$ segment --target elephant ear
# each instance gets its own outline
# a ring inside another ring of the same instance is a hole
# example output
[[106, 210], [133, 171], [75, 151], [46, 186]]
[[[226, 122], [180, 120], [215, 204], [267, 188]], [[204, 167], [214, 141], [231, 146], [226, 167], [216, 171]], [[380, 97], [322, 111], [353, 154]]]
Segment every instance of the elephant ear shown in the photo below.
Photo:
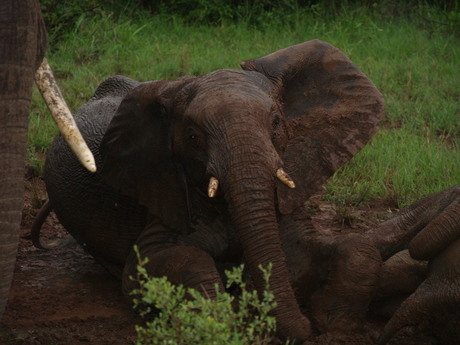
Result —
[[100, 147], [103, 162], [101, 172], [103, 180], [121, 192], [136, 199], [141, 204], [147, 206], [151, 214], [161, 219], [162, 223], [174, 229], [181, 231], [185, 230], [188, 218], [188, 212], [185, 186], [181, 168], [174, 160], [171, 148], [171, 117], [168, 110], [177, 92], [190, 82], [195, 77], [185, 77], [174, 81], [155, 81], [143, 83], [128, 93], [123, 99], [102, 140]]
[[383, 113], [383, 97], [370, 80], [337, 48], [321, 40], [313, 40], [280, 50], [264, 57], [246, 61], [241, 64], [243, 69], [263, 73], [274, 85], [274, 98], [280, 102], [288, 125], [289, 140], [282, 156], [286, 170], [296, 183], [296, 189], [289, 189], [279, 183], [277, 187], [280, 211], [284, 214], [290, 213], [302, 204], [325, 183], [328, 178], [364, 146], [376, 130], [376, 125]]

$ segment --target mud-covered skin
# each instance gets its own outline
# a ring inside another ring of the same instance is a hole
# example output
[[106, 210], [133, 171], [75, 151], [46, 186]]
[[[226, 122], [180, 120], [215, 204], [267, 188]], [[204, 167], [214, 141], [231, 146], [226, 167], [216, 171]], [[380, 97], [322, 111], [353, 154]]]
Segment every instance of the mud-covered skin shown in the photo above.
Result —
[[[444, 229], [442, 219], [457, 218], [448, 201], [456, 200], [455, 190], [434, 196], [426, 204], [422, 201], [367, 235], [324, 236], [316, 233], [302, 211], [302, 203], [317, 190], [337, 168], [363, 147], [374, 131], [383, 109], [381, 96], [374, 86], [339, 50], [324, 42], [314, 40], [278, 51], [265, 57], [242, 63], [245, 71], [220, 70], [198, 77], [185, 77], [170, 81], [135, 82], [125, 77], [115, 77], [104, 82], [91, 100], [77, 112], [83, 134], [94, 152], [100, 169], [98, 174], [84, 177], [60, 143], [54, 144], [48, 157], [46, 179], [51, 202], [64, 226], [100, 261], [113, 272], [123, 277], [123, 288], [127, 294], [136, 284], [127, 278], [135, 273], [136, 258], [130, 247], [136, 243], [142, 255], [150, 258], [148, 269], [152, 275], [167, 275], [171, 281], [199, 289], [213, 297], [215, 284], [222, 285], [218, 264], [245, 262], [256, 289], [263, 289], [263, 281], [257, 266], [273, 263], [271, 287], [278, 305], [274, 312], [280, 336], [304, 340], [311, 334], [310, 321], [301, 314], [297, 300], [308, 307], [317, 328], [322, 332], [358, 330], [377, 289], [383, 286], [381, 260], [409, 246], [411, 253], [418, 250], [417, 238], [443, 234], [435, 247], [421, 250], [438, 257], [448, 241], [456, 236], [455, 230]], [[275, 179], [275, 171], [283, 167], [296, 183], [296, 189], [291, 189]], [[219, 188], [215, 198], [207, 197], [207, 185], [211, 176], [219, 179]], [[423, 212], [427, 217], [419, 217], [417, 212]]]
[[331, 235], [317, 234], [306, 216], [284, 217], [281, 222], [284, 248], [287, 255], [296, 296], [301, 304], [309, 307], [315, 325], [320, 332], [345, 333], [359, 331], [372, 303], [372, 313], [386, 315], [390, 320], [377, 340], [378, 344], [385, 344], [400, 330], [406, 326], [422, 325], [444, 344], [457, 344], [460, 340], [460, 185], [426, 197], [405, 208], [389, 219], [363, 234]]
[[[309, 216], [299, 210], [293, 215], [280, 216], [280, 232], [293, 286], [297, 299], [302, 306], [311, 307], [315, 328], [322, 332], [339, 333], [358, 331], [362, 325], [361, 321], [366, 315], [369, 302], [374, 298], [378, 300], [384, 297], [412, 293], [427, 276], [426, 261], [417, 261], [411, 258], [407, 250], [401, 253], [397, 251], [409, 246], [408, 232], [413, 238], [422, 229], [430, 228], [431, 220], [443, 215], [444, 210], [449, 211], [459, 201], [458, 186], [448, 190], [421, 200], [403, 210], [394, 217], [364, 235], [352, 234], [336, 236], [318, 234], [313, 227]], [[193, 232], [187, 236], [179, 236], [177, 242], [187, 247], [173, 247], [172, 251], [181, 251], [182, 258], [193, 257], [197, 265], [213, 258], [226, 264], [239, 262], [241, 251], [235, 251], [235, 237], [229, 237], [233, 232], [229, 225], [217, 220], [211, 223], [195, 222]], [[451, 307], [449, 311], [442, 311], [442, 306], [427, 306], [433, 310], [432, 328], [440, 338], [445, 336], [447, 326], [451, 338], [456, 339], [455, 308]], [[187, 246], [196, 247], [212, 255], [206, 259], [196, 255], [201, 252]], [[184, 282], [189, 278], [183, 276], [176, 278], [172, 276], [170, 279]], [[458, 253], [458, 249], [449, 255], [441, 253], [442, 257], [450, 258]], [[455, 300], [455, 289], [454, 294], [446, 305], [448, 309]], [[454, 270], [458, 261], [452, 260], [447, 262]], [[146, 224], [132, 225], [140, 232]], [[398, 327], [403, 327], [410, 318], [408, 315]], [[167, 263], [169, 259], [165, 256], [169, 252], [163, 252], [162, 260]], [[166, 274], [163, 266], [156, 266], [161, 270], [157, 274]], [[134, 267], [136, 262], [133, 255], [132, 264], [125, 267]], [[381, 254], [386, 260], [381, 268]], [[189, 279], [196, 279], [192, 274]], [[191, 250], [188, 255], [186, 250]]]
[[[142, 255], [150, 258], [148, 270], [156, 274], [166, 274], [172, 281], [203, 290], [212, 296], [215, 283], [222, 284], [215, 261], [244, 261], [256, 288], [262, 290], [265, 284], [258, 265], [273, 264], [270, 284], [277, 306], [274, 311], [280, 336], [300, 340], [306, 339], [311, 333], [310, 321], [302, 315], [291, 287], [285, 253], [282, 248], [278, 219], [281, 214], [291, 213], [322, 185], [327, 178], [361, 148], [369, 139], [383, 111], [382, 96], [366, 76], [338, 49], [322, 41], [312, 40], [242, 64], [245, 70], [220, 70], [198, 77], [185, 77], [170, 81], [153, 81], [140, 84], [121, 78], [130, 91], [123, 96], [118, 92], [119, 86], [106, 92], [97, 91], [95, 97], [78, 111], [82, 122], [90, 120], [90, 124], [82, 126], [98, 162], [99, 173], [85, 180], [62, 153], [63, 145], [53, 145], [47, 164], [47, 186], [53, 207], [65, 226], [95, 257], [115, 273], [123, 272], [123, 286], [127, 292], [134, 285], [128, 277], [136, 267], [130, 247], [136, 242]], [[274, 175], [281, 168], [296, 177], [297, 188], [293, 190], [278, 181]], [[215, 198], [207, 198], [207, 184], [211, 176], [219, 179], [219, 188]], [[217, 223], [223, 224], [223, 232], [212, 231]], [[342, 126], [353, 129], [344, 136]], [[297, 176], [297, 171], [305, 172], [305, 176]]]
[[[411, 286], [416, 287], [415, 292], [408, 297], [392, 316], [378, 341], [379, 344], [384, 344], [402, 328], [409, 325], [428, 324], [437, 338], [446, 344], [456, 344], [460, 339], [460, 330], [459, 326], [460, 312], [460, 184], [444, 191], [426, 197], [403, 209], [394, 217], [384, 222], [377, 228], [369, 231], [366, 235], [381, 252], [383, 259], [390, 257], [386, 264], [392, 260], [391, 255], [402, 249], [408, 249], [410, 256], [404, 254], [405, 258], [395, 260], [392, 264], [385, 267], [382, 276], [388, 281], [380, 285], [380, 295], [387, 295], [394, 289], [401, 288], [399, 292], [411, 290]], [[420, 284], [420, 279], [423, 274], [423, 262], [428, 262], [426, 275]], [[404, 279], [400, 279], [401, 273], [405, 275]], [[419, 260], [418, 264], [414, 259]]]
[[347, 333], [360, 331], [367, 313], [368, 307], [374, 295], [379, 284], [381, 265], [380, 253], [370, 240], [359, 234], [354, 233], [338, 235], [319, 233], [312, 227], [310, 218], [304, 214], [297, 214], [293, 216], [285, 216], [281, 219], [280, 228], [282, 235], [283, 247], [286, 254], [291, 275], [291, 280], [298, 300], [305, 310], [310, 310], [316, 330], [322, 333]]

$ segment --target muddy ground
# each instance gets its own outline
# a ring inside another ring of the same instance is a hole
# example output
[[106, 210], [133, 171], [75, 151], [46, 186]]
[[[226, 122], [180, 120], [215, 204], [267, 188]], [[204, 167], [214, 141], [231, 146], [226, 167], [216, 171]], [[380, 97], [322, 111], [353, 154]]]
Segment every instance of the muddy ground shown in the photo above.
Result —
[[[47, 198], [42, 180], [30, 177], [26, 182], [26, 194], [16, 268], [8, 306], [0, 326], [0, 345], [81, 345], [85, 344], [106, 345], [127, 345], [136, 343], [134, 327], [139, 321], [122, 295], [120, 289], [120, 282], [109, 274], [76, 244], [60, 249], [45, 251], [35, 248], [30, 241], [30, 228], [39, 206]], [[375, 225], [389, 215], [390, 206], [383, 204], [360, 209], [344, 208], [337, 209], [322, 201], [316, 200], [312, 204], [315, 214], [315, 226], [324, 231], [340, 232], [361, 231]], [[373, 344], [372, 339], [381, 329], [385, 321], [371, 316], [365, 326], [366, 331], [361, 334], [343, 336], [339, 338], [328, 335], [316, 336], [304, 345], [354, 344], [358, 345]], [[389, 345], [435, 345], [436, 341], [415, 328], [403, 330]], [[65, 231], [60, 225], [53, 213], [46, 221], [43, 231], [43, 237], [47, 240], [66, 237]]]

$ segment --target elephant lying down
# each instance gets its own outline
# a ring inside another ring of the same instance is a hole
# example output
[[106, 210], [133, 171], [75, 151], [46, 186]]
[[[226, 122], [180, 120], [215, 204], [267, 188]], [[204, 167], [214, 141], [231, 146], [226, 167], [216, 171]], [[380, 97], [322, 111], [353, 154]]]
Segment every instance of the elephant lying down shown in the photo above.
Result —
[[[256, 289], [262, 289], [264, 284], [258, 266], [273, 263], [270, 283], [277, 305], [274, 311], [279, 336], [305, 340], [312, 334], [311, 319], [321, 332], [357, 330], [372, 298], [398, 292], [399, 275], [405, 273], [406, 293], [415, 291], [392, 317], [380, 339], [382, 344], [407, 323], [419, 322], [424, 314], [458, 321], [444, 324], [458, 339], [459, 271], [459, 186], [424, 199], [365, 235], [321, 236], [314, 231], [301, 206], [338, 168], [360, 150], [371, 137], [383, 112], [383, 98], [373, 84], [341, 51], [325, 42], [314, 39], [241, 64], [243, 70], [218, 70], [205, 75], [184, 77], [171, 81], [158, 80], [140, 83], [121, 76], [109, 78], [100, 85], [93, 97], [74, 114], [82, 132], [96, 158], [99, 173], [92, 174], [82, 169], [59, 136], [48, 152], [45, 175], [50, 204], [65, 227], [90, 253], [112, 272], [122, 278], [125, 294], [136, 286], [127, 277], [135, 273], [136, 259], [131, 247], [136, 243], [142, 255], [150, 258], [148, 269], [152, 276], [166, 276], [173, 282], [196, 288], [214, 297], [214, 284], [221, 285], [220, 264], [244, 262]], [[427, 273], [411, 259], [392, 259], [393, 254], [408, 247], [414, 259], [431, 260]], [[408, 269], [411, 265], [424, 272], [421, 281]], [[299, 304], [311, 311], [307, 316], [302, 314]]]

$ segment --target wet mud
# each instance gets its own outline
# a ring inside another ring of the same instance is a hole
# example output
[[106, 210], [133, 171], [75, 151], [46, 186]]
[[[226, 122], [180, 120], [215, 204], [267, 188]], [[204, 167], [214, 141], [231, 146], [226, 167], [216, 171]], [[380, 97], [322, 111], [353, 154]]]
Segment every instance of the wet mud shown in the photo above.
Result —
[[[136, 344], [135, 325], [140, 323], [140, 319], [133, 313], [129, 304], [122, 295], [119, 281], [108, 273], [89, 255], [75, 243], [65, 248], [46, 251], [33, 247], [30, 238], [30, 227], [41, 203], [46, 199], [44, 184], [39, 178], [26, 179], [26, 194], [16, 268], [8, 305], [0, 325], [0, 345], [81, 345], [85, 344], [106, 345], [122, 345]], [[316, 228], [326, 233], [360, 232], [376, 224], [389, 215], [390, 206], [386, 205], [378, 205], [361, 209], [337, 208], [319, 199], [310, 204]], [[323, 334], [311, 338], [303, 345], [324, 345], [343, 344], [370, 345], [383, 327], [385, 320], [370, 316], [360, 334], [339, 335], [335, 334]], [[392, 345], [434, 345], [438, 342], [415, 327], [405, 329], [388, 344]], [[50, 241], [68, 236], [53, 213], [46, 221], [42, 231], [44, 239]]]

